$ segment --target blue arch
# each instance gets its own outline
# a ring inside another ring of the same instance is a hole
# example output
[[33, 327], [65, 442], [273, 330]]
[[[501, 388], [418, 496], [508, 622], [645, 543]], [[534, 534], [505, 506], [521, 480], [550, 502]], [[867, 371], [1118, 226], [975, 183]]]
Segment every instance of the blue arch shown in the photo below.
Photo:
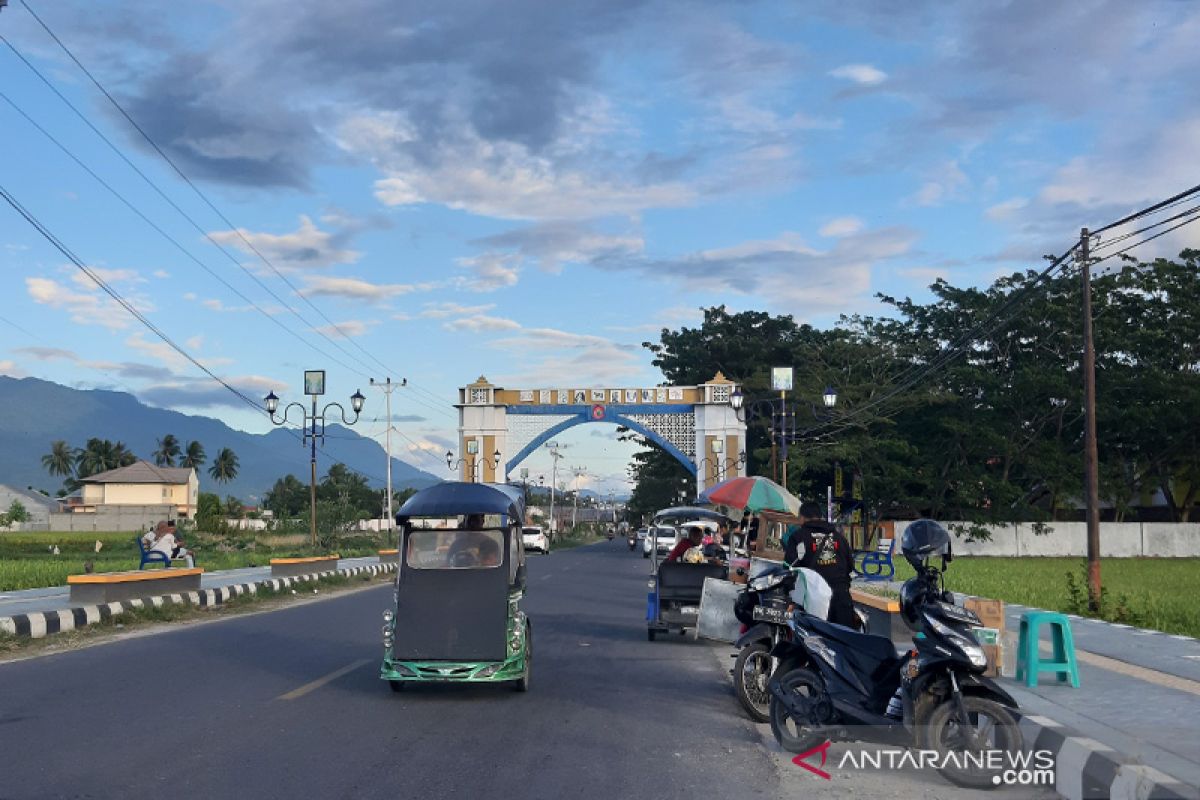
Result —
[[508, 414], [547, 415], [558, 415], [571, 414], [570, 418], [557, 424], [535, 438], [504, 465], [506, 474], [511, 474], [517, 465], [557, 434], [580, 424], [597, 423], [614, 424], [627, 427], [639, 433], [652, 441], [683, 464], [693, 477], [698, 473], [692, 459], [660, 435], [625, 415], [636, 413], [693, 413], [692, 407], [644, 405], [623, 406], [619, 412], [608, 406], [604, 419], [591, 418], [591, 406], [548, 406], [535, 409], [527, 407], [508, 407]]

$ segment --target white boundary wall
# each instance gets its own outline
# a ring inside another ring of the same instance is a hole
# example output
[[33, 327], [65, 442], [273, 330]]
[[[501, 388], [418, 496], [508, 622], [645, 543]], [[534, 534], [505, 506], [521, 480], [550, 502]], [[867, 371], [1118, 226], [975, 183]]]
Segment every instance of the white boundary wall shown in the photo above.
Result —
[[[1037, 535], [1031, 523], [989, 526], [992, 537], [989, 541], [969, 542], [955, 533], [954, 551], [956, 555], [1003, 556], [1086, 556], [1086, 522], [1047, 522], [1047, 533]], [[1101, 556], [1106, 557], [1200, 557], [1200, 523], [1124, 523], [1100, 522]], [[897, 536], [902, 532], [905, 522], [897, 521], [896, 526]], [[943, 523], [954, 534], [954, 526], [962, 523]]]

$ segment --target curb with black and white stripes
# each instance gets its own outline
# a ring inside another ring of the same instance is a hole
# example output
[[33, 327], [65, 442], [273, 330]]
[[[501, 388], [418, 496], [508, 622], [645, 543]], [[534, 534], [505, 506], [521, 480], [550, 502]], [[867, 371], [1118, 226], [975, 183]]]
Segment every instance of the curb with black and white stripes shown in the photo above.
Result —
[[0, 617], [0, 631], [13, 635], [32, 638], [42, 638], [51, 634], [79, 629], [117, 616], [130, 610], [151, 607], [159, 608], [169, 603], [176, 604], [189, 603], [200, 608], [213, 607], [240, 596], [257, 594], [261, 590], [268, 589], [274, 592], [335, 575], [352, 576], [366, 574], [373, 576], [396, 571], [397, 565], [393, 563], [352, 567], [292, 577], [278, 578], [208, 589], [50, 611]]
[[1068, 800], [1198, 800], [1200, 791], [1150, 766], [1130, 762], [1115, 750], [1093, 739], [1087, 738], [1049, 718], [1035, 715], [1023, 715], [1019, 722], [1027, 750], [1052, 752], [1055, 759], [1055, 791]]

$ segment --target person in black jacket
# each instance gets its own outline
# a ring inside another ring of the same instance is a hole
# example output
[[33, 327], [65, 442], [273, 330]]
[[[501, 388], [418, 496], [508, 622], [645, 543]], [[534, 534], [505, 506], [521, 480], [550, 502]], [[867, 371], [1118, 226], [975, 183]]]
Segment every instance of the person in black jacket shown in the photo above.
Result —
[[829, 584], [831, 591], [831, 600], [827, 619], [831, 622], [856, 629], [859, 625], [850, 596], [851, 574], [854, 569], [854, 557], [849, 543], [833, 524], [823, 520], [819, 506], [815, 502], [802, 503], [798, 516], [802, 522], [799, 529], [793, 532], [786, 542], [784, 560], [791, 566], [799, 566], [814, 570]]

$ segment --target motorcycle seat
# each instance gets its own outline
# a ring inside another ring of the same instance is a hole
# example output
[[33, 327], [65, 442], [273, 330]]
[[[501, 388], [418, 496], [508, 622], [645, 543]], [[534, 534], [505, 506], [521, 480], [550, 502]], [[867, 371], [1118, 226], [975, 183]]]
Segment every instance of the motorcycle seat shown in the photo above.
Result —
[[883, 662], [897, 659], [895, 646], [888, 637], [858, 632], [847, 627], [822, 620], [814, 616], [808, 615], [803, 622], [820, 635], [839, 642], [875, 661]]

